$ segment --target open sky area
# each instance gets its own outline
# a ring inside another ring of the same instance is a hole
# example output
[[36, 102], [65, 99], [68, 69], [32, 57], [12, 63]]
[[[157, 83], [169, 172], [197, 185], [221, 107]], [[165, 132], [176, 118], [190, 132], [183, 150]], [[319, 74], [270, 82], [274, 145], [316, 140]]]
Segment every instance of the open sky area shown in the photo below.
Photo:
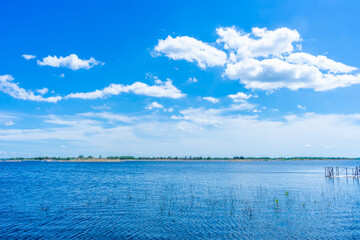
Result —
[[99, 155], [166, 156], [203, 156], [220, 157], [247, 156], [292, 157], [299, 156], [360, 157], [360, 62], [359, 1], [322, 0], [286, 1], [263, 0], [239, 1], [70, 1], [57, 1], [0, 1], [0, 27], [1, 31], [0, 48], [0, 158], [11, 157]]

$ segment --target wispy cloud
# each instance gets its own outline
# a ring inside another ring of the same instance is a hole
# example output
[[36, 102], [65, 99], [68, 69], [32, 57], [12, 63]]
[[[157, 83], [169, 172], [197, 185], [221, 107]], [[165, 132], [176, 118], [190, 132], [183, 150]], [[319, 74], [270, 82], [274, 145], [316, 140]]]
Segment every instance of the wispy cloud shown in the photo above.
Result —
[[[39, 149], [26, 149], [24, 142], [36, 142], [48, 140], [59, 141], [59, 145], [68, 146], [64, 155], [70, 155], [78, 152], [79, 147], [86, 147], [89, 154], [96, 153], [112, 154], [121, 152], [125, 154], [140, 155], [139, 150], [151, 156], [161, 154], [182, 156], [184, 154], [218, 156], [220, 149], [222, 156], [234, 156], [240, 154], [246, 156], [292, 156], [296, 155], [337, 156], [341, 153], [345, 156], [352, 157], [360, 155], [356, 144], [360, 133], [359, 114], [344, 115], [340, 114], [306, 114], [298, 115], [292, 120], [279, 121], [259, 118], [255, 116], [234, 114], [226, 114], [223, 110], [199, 108], [195, 109], [182, 110], [180, 116], [175, 116], [171, 119], [159, 119], [158, 115], [146, 116], [137, 116], [135, 120], [130, 119], [129, 123], [124, 125], [119, 124], [114, 120], [111, 125], [107, 124], [111, 119], [118, 119], [117, 114], [107, 113], [108, 115], [79, 114], [72, 116], [46, 116], [44, 121], [52, 126], [42, 128], [24, 129], [17, 128], [5, 129], [0, 129], [0, 141], [13, 142], [19, 142], [25, 151], [35, 152]], [[50, 146], [47, 150], [50, 153], [58, 150]]]
[[36, 58], [36, 56], [27, 54], [23, 54], [22, 57], [27, 60], [30, 60]]
[[135, 121], [137, 119], [134, 117], [130, 117], [126, 115], [112, 113], [110, 112], [89, 112], [85, 113], [81, 113], [77, 115], [79, 116], [88, 117], [94, 118], [103, 119], [107, 120], [111, 122], [120, 122], [131, 123]]
[[209, 125], [219, 125], [223, 124], [223, 120], [230, 117], [234, 115], [237, 116], [236, 112], [243, 111], [249, 111], [255, 109], [256, 105], [249, 103], [245, 102], [240, 104], [234, 104], [229, 107], [225, 107], [205, 109], [204, 107], [196, 108], [190, 108], [180, 111], [181, 115], [177, 115], [172, 116], [172, 119], [181, 120], [186, 120], [191, 121], [197, 123]]
[[32, 92], [32, 91], [24, 89], [18, 86], [18, 83], [13, 82], [14, 78], [10, 75], [1, 75], [0, 78], [0, 91], [9, 95], [14, 98], [23, 100], [27, 100], [41, 102], [46, 102], [55, 103], [61, 100], [62, 98], [61, 96], [43, 97], [41, 95], [37, 95]]
[[111, 108], [111, 107], [105, 104], [98, 106], [92, 106], [94, 105], [89, 106], [93, 109], [98, 110], [110, 110]]
[[298, 108], [302, 110], [306, 110], [306, 107], [301, 105], [297, 105], [297, 109]]
[[15, 124], [13, 121], [9, 120], [7, 122], [6, 120], [3, 124], [6, 126], [11, 126]]
[[205, 97], [201, 98], [203, 99], [210, 102], [215, 103], [219, 103], [220, 102], [219, 99], [212, 97]]
[[64, 97], [58, 96], [43, 97], [42, 95], [46, 94], [49, 90], [46, 88], [38, 89], [37, 92], [41, 95], [36, 95], [33, 91], [29, 90], [19, 87], [18, 83], [13, 82], [14, 78], [10, 75], [0, 75], [0, 91], [11, 96], [12, 97], [18, 99], [42, 102], [46, 102], [55, 103], [61, 100], [66, 99], [94, 99], [103, 98], [114, 95], [118, 95], [124, 93], [130, 93], [154, 97], [160, 97], [177, 99], [187, 96], [183, 93], [173, 85], [171, 80], [167, 80], [165, 83], [160, 80], [156, 80], [156, 85], [151, 86], [141, 82], [136, 82], [130, 85], [112, 84], [105, 88], [101, 90], [97, 90], [90, 92], [70, 93]]
[[325, 56], [320, 55], [318, 56], [314, 56], [310, 54], [302, 52], [297, 52], [299, 53], [293, 53], [291, 54], [286, 58], [288, 62], [294, 63], [297, 64], [305, 64], [309, 66], [315, 66], [320, 69], [323, 70], [327, 70], [333, 73], [348, 73], [357, 70], [357, 68], [345, 65], [345, 64], [338, 62], [335, 61], [330, 59]]
[[197, 83], [198, 81], [198, 79], [194, 77], [192, 77], [188, 78], [188, 81], [186, 82], [191, 83]]
[[130, 85], [112, 84], [105, 88], [101, 90], [96, 90], [91, 92], [75, 93], [68, 94], [65, 98], [67, 99], [71, 98], [76, 99], [74, 98], [83, 99], [93, 99], [102, 98], [113, 95], [118, 95], [124, 93], [132, 93], [140, 95], [144, 95], [149, 96], [156, 97], [175, 98], [173, 99], [181, 98], [186, 95], [183, 93], [173, 85], [171, 80], [168, 80], [165, 82], [158, 80], [155, 85], [150, 86], [144, 83], [140, 82], [136, 82]]

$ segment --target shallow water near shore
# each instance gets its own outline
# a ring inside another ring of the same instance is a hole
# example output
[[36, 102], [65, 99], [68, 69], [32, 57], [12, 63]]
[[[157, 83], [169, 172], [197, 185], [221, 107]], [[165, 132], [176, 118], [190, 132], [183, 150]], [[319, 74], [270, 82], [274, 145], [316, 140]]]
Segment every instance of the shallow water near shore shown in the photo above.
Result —
[[358, 179], [332, 178], [324, 178], [324, 166], [346, 166], [350, 168], [360, 165], [360, 161], [271, 161], [249, 162], [207, 161], [186, 162], [129, 162], [109, 163], [5, 162], [0, 163], [0, 239], [20, 238], [67, 239], [71, 238], [126, 239], [185, 239], [202, 238], [211, 239], [228, 238], [257, 239], [284, 239], [288, 238], [309, 239], [339, 239], [360, 238], [360, 184]]

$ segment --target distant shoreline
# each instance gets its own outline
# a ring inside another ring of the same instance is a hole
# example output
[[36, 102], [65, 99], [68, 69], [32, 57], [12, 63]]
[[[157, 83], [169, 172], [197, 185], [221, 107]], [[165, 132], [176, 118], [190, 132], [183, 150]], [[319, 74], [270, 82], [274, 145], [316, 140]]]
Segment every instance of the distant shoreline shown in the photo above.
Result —
[[181, 161], [194, 162], [200, 162], [205, 161], [209, 162], [213, 161], [236, 162], [245, 162], [268, 161], [355, 161], [360, 159], [354, 158], [244, 158], [240, 159], [232, 158], [213, 158], [209, 159], [205, 158], [201, 159], [179, 158], [145, 158], [137, 159], [139, 158], [131, 159], [123, 159], [117, 158], [119, 159], [95, 158], [73, 158], [65, 160], [57, 159], [37, 159], [27, 158], [25, 159], [4, 159], [0, 160], [0, 162], [60, 162], [118, 162], [165, 162], [170, 161], [177, 162]]

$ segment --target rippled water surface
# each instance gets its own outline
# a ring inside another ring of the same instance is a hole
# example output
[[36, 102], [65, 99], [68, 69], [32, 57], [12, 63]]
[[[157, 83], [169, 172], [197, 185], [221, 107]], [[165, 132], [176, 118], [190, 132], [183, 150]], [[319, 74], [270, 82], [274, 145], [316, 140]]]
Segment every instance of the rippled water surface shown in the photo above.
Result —
[[353, 167], [360, 165], [360, 162], [350, 161], [266, 161], [262, 162], [132, 162], [110, 163], [60, 163], [38, 162], [0, 163], [0, 239], [28, 238], [33, 239], [65, 239], [74, 238], [87, 239], [91, 238], [104, 239], [191, 239], [201, 238], [210, 239], [228, 238], [257, 239], [360, 239], [360, 185], [358, 180], [350, 179], [328, 179], [324, 177], [324, 165]]

